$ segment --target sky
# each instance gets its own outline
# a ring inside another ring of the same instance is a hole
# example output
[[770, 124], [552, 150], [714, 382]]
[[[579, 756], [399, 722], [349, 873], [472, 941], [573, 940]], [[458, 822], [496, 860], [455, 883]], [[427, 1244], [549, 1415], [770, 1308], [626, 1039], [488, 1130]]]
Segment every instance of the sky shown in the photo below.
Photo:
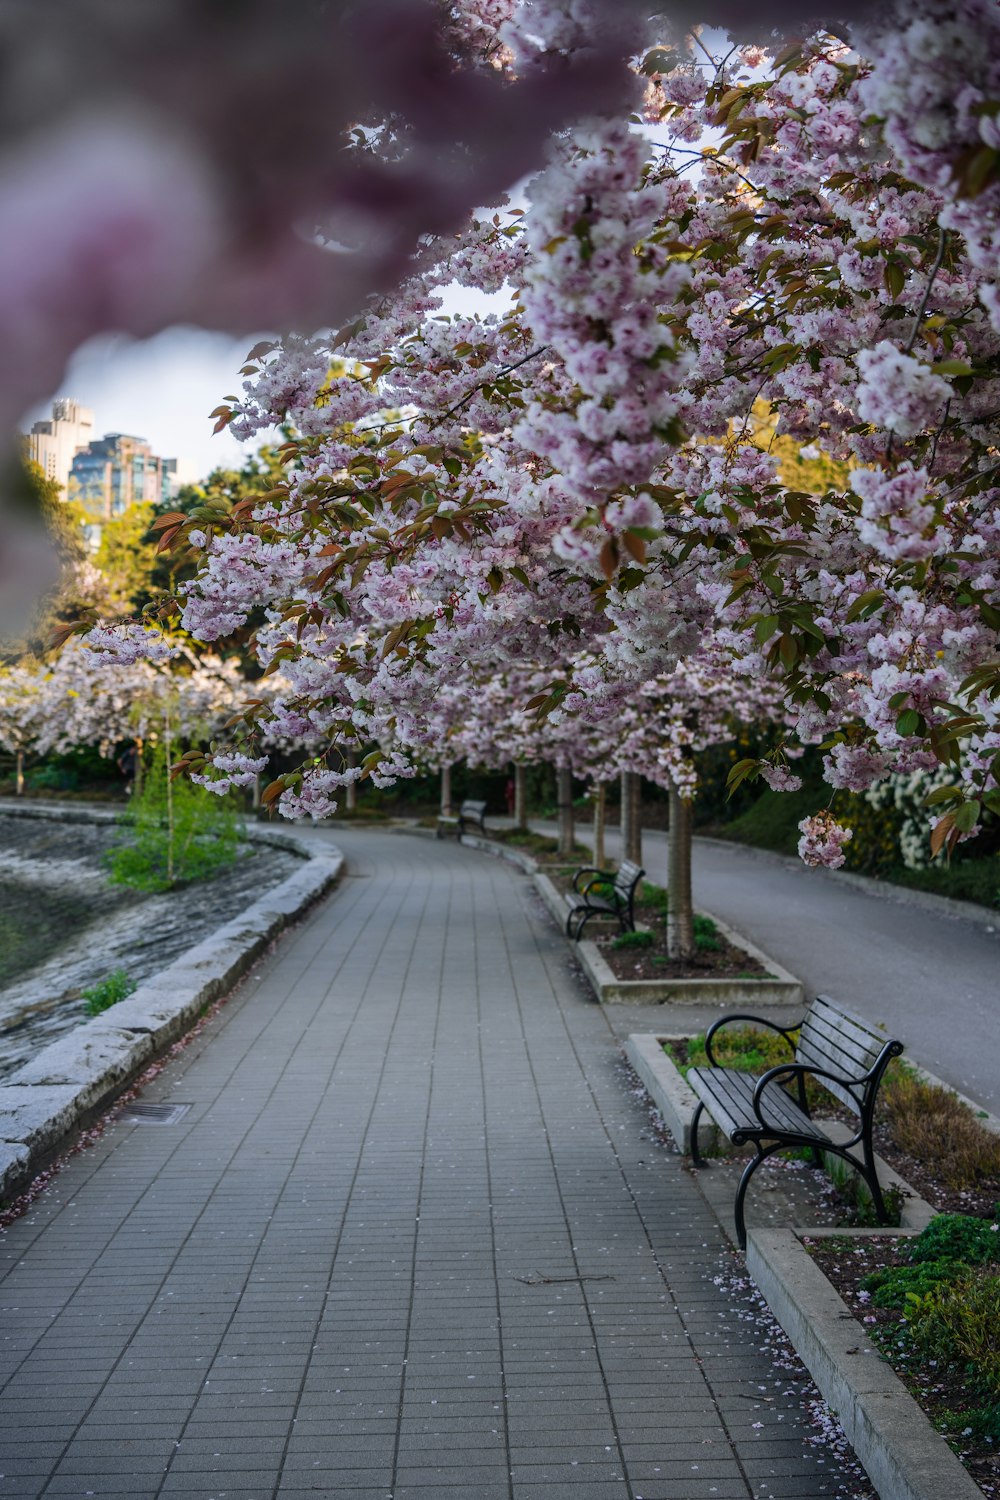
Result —
[[[90, 341], [76, 352], [54, 397], [72, 397], [94, 411], [96, 435], [117, 431], [147, 439], [158, 456], [177, 459], [180, 482], [192, 482], [204, 478], [213, 468], [237, 466], [277, 432], [262, 433], [247, 443], [239, 444], [226, 429], [213, 437], [210, 413], [229, 395], [239, 394], [243, 383], [239, 371], [250, 348], [268, 333], [252, 333], [238, 338], [191, 327], [174, 327], [148, 340], [137, 341], [122, 335], [105, 335]], [[444, 290], [442, 311], [449, 314], [505, 310], [510, 296], [489, 296], [474, 289], [453, 286]], [[51, 401], [46, 401], [25, 414], [23, 429], [27, 431], [33, 421], [50, 415]]]
[[[266, 439], [262, 436], [242, 446], [225, 430], [214, 437], [209, 413], [227, 397], [241, 391], [239, 370], [249, 349], [264, 335], [253, 334], [238, 338], [189, 327], [174, 327], [148, 340], [138, 341], [119, 335], [102, 336], [85, 344], [71, 360], [65, 378], [53, 396], [73, 397], [94, 411], [96, 433], [120, 432], [145, 438], [160, 457], [177, 457], [181, 481], [197, 481], [216, 467], [237, 465]], [[45, 402], [25, 415], [24, 427], [49, 414], [51, 402]]]

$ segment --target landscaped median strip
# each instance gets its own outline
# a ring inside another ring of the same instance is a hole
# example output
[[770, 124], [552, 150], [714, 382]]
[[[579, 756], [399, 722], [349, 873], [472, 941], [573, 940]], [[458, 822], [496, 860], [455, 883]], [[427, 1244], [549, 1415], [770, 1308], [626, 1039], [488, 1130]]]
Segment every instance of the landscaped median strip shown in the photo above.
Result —
[[251, 829], [252, 839], [293, 848], [308, 862], [242, 913], [216, 930], [118, 1004], [48, 1046], [0, 1085], [0, 1203], [10, 1198], [73, 1129], [117, 1095], [159, 1053], [191, 1027], [209, 1004], [228, 992], [272, 940], [338, 880], [344, 858], [336, 849], [320, 853], [293, 834]]
[[823, 1230], [749, 1229], [747, 1257], [748, 1270], [832, 1409], [880, 1495], [890, 1500], [980, 1500], [983, 1493], [883, 1359], [845, 1303], [803, 1246], [800, 1236], [821, 1237]]
[[[803, 1005], [804, 988], [800, 980], [716, 916], [711, 918], [724, 939], [758, 961], [768, 973], [763, 976], [622, 980], [613, 973], [595, 942], [583, 939], [572, 946], [600, 1003], [705, 1004], [730, 1007], [750, 1003], [760, 1006]], [[532, 874], [536, 890], [557, 924], [564, 929], [568, 907], [557, 887], [530, 856], [492, 840], [475, 835], [463, 835], [462, 843], [517, 864], [524, 872]]]

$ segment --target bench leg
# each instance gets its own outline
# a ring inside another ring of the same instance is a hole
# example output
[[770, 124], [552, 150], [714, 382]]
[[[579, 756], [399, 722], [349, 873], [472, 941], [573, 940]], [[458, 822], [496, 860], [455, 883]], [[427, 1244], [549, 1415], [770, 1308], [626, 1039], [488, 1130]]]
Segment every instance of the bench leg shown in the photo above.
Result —
[[876, 1216], [880, 1225], [888, 1225], [890, 1221], [890, 1216], [887, 1209], [875, 1165], [873, 1151], [869, 1142], [865, 1141], [863, 1145], [864, 1165], [862, 1175], [870, 1191]]
[[698, 1146], [698, 1129], [700, 1118], [704, 1110], [704, 1104], [699, 1099], [692, 1117], [690, 1131], [690, 1156], [694, 1166], [701, 1166], [703, 1162]]
[[596, 913], [583, 909], [578, 908], [570, 914], [570, 922], [575, 916], [577, 919], [575, 931], [571, 931], [568, 926], [567, 930], [570, 937], [579, 942], [582, 935], [586, 924], [590, 917]]
[[785, 1143], [779, 1141], [764, 1149], [759, 1142], [755, 1143], [755, 1155], [744, 1169], [738, 1186], [735, 1203], [735, 1227], [739, 1249], [746, 1251], [746, 1229], [744, 1211], [744, 1200], [749, 1183], [754, 1173], [763, 1162], [776, 1151], [782, 1149]]

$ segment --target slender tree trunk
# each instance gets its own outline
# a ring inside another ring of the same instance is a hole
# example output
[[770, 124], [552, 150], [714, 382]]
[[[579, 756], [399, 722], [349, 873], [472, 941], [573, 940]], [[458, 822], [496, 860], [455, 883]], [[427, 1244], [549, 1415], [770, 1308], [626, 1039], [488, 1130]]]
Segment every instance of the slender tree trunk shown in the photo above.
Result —
[[[345, 792], [345, 805], [346, 811], [353, 813], [357, 808], [357, 783], [353, 781], [347, 785]], [[357, 761], [357, 755], [352, 751], [347, 758], [349, 768], [353, 769], [356, 765]]]
[[593, 789], [593, 862], [596, 867], [603, 868], [606, 860], [605, 839], [606, 788], [604, 782], [596, 782]]
[[640, 864], [642, 860], [641, 792], [641, 779], [635, 772], [621, 772], [621, 818], [622, 858]]
[[174, 874], [174, 849], [175, 829], [173, 787], [171, 774], [172, 766], [171, 754], [172, 744], [169, 718], [165, 714], [164, 721], [165, 768], [166, 782], [167, 831], [167, 877], [169, 885], [173, 886]]
[[136, 753], [136, 758], [132, 792], [133, 798], [138, 798], [141, 794], [143, 786], [143, 754], [144, 744], [141, 737], [137, 737], [134, 742]]
[[526, 768], [522, 763], [515, 763], [514, 770], [514, 824], [517, 829], [527, 829]]
[[261, 779], [259, 774], [255, 775], [252, 790], [252, 808], [255, 810], [259, 809], [261, 802]]
[[671, 958], [689, 960], [695, 955], [691, 869], [693, 822], [693, 804], [691, 799], [683, 799], [672, 785], [669, 792], [670, 827], [669, 832], [669, 902], [667, 922], [667, 950]]
[[441, 796], [440, 811], [441, 815], [446, 817], [452, 815], [451, 784], [451, 764], [449, 763], [441, 767]]
[[24, 793], [25, 780], [24, 775], [24, 751], [19, 749], [16, 753], [16, 795], [21, 797]]
[[568, 857], [572, 855], [575, 840], [574, 813], [572, 801], [572, 773], [570, 769], [557, 769], [558, 839], [558, 854]]

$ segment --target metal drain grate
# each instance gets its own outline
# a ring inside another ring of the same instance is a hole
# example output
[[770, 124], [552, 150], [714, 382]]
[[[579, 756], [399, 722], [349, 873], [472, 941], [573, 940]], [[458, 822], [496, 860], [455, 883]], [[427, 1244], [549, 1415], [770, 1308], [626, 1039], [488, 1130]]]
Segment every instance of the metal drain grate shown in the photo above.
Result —
[[133, 1102], [125, 1106], [120, 1118], [127, 1123], [154, 1125], [174, 1125], [192, 1108], [191, 1104], [164, 1104]]

